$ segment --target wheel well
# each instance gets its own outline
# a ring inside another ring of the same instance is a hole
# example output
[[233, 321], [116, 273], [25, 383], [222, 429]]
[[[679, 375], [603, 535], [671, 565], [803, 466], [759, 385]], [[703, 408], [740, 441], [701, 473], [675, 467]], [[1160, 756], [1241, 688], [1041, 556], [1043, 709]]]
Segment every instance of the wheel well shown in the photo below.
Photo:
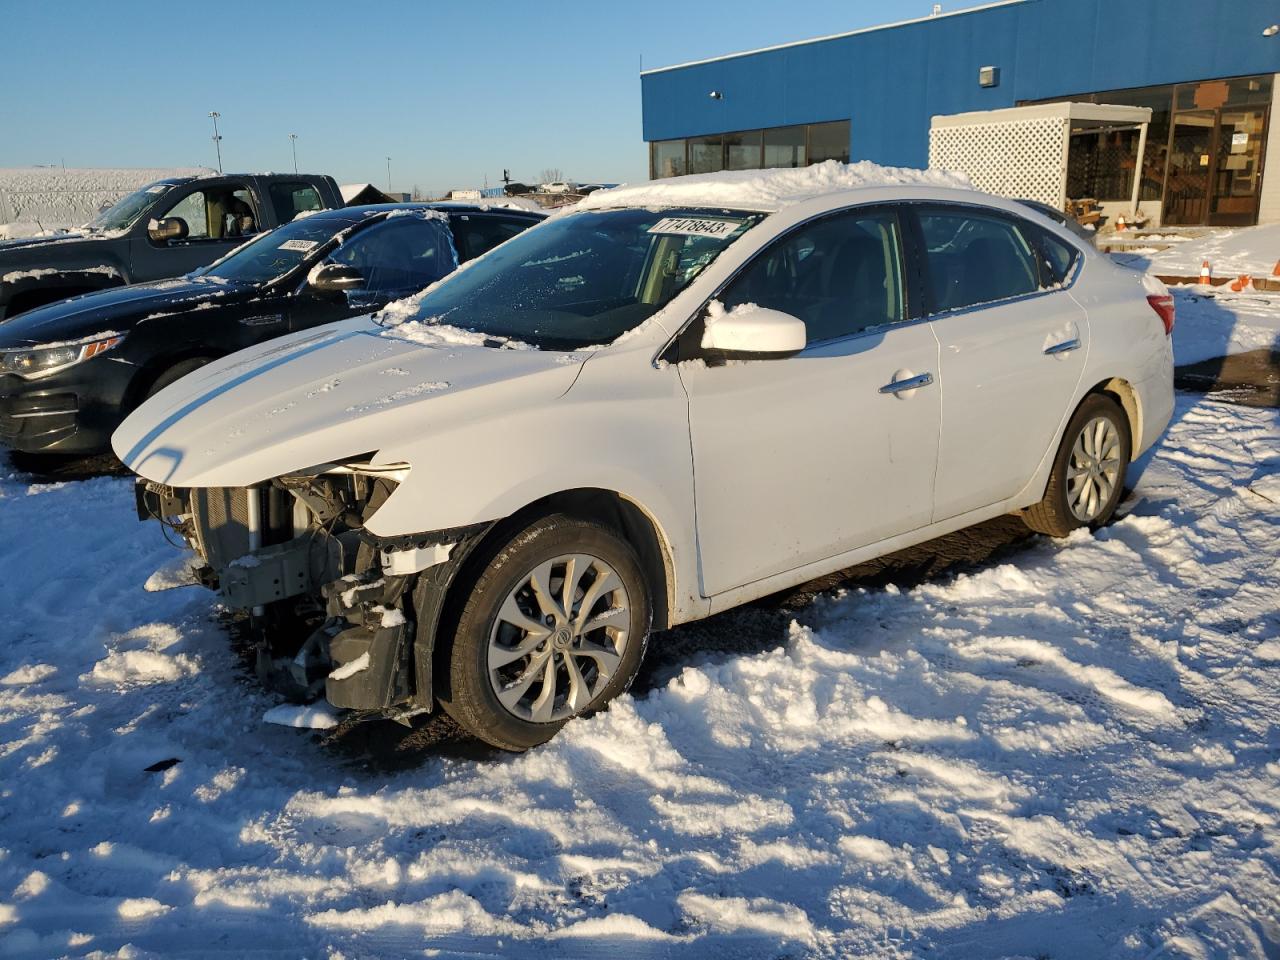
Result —
[[1136, 392], [1128, 382], [1121, 378], [1112, 378], [1094, 386], [1089, 392], [1107, 395], [1116, 400], [1125, 412], [1129, 422], [1132, 447], [1136, 450], [1141, 441], [1142, 434], [1141, 409]]
[[[670, 624], [671, 594], [674, 578], [670, 554], [657, 525], [640, 506], [613, 491], [595, 488], [582, 488], [557, 493], [533, 502], [491, 526], [476, 540], [468, 544], [455, 573], [450, 576], [442, 598], [428, 654], [432, 659], [431, 686], [434, 697], [448, 697], [449, 674], [448, 657], [452, 642], [452, 634], [471, 587], [486, 562], [516, 534], [539, 518], [559, 513], [602, 523], [618, 531], [636, 551], [651, 589], [654, 630], [667, 629]], [[422, 655], [421, 644], [415, 646], [415, 655]]]
[[154, 383], [167, 371], [178, 364], [194, 359], [201, 359], [211, 361], [217, 358], [216, 353], [207, 349], [195, 347], [181, 352], [154, 358], [146, 363], [134, 376], [128, 387], [122, 407], [124, 413], [132, 412], [143, 400]]
[[603, 523], [618, 531], [636, 551], [651, 588], [655, 630], [669, 627], [670, 593], [674, 580], [670, 556], [656, 523], [640, 506], [613, 491], [596, 488], [582, 488], [557, 493], [531, 503], [491, 530], [488, 536], [511, 534], [513, 528], [522, 528], [541, 516], [560, 513]]

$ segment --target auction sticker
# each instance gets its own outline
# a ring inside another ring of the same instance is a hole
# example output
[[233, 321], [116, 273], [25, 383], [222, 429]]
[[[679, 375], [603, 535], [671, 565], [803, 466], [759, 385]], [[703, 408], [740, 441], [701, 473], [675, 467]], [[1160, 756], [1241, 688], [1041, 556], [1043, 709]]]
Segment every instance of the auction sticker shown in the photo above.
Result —
[[285, 250], [302, 252], [306, 253], [318, 245], [318, 241], [314, 241], [294, 239], [280, 244], [278, 249]]
[[743, 220], [730, 220], [695, 218], [663, 218], [646, 231], [651, 234], [690, 236], [713, 238], [722, 238], [730, 236], [742, 225]]

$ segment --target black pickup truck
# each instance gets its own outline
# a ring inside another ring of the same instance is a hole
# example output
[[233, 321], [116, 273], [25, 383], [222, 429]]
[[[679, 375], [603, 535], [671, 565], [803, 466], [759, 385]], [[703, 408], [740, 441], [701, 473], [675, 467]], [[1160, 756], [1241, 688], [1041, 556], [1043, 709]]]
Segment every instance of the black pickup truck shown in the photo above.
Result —
[[67, 297], [126, 284], [177, 277], [210, 264], [252, 236], [291, 221], [300, 213], [344, 206], [336, 182], [329, 176], [305, 175], [250, 174], [162, 179], [125, 197], [78, 231], [45, 237], [0, 241], [0, 320]]

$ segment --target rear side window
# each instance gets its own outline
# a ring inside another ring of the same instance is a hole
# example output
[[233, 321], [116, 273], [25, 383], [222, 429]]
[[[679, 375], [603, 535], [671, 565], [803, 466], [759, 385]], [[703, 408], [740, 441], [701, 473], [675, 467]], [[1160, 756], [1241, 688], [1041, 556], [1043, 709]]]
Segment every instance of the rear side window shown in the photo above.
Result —
[[842, 213], [821, 219], [780, 238], [755, 259], [725, 291], [721, 299], [727, 308], [750, 303], [788, 313], [805, 321], [808, 344], [832, 340], [901, 320], [905, 317], [898, 220], [892, 211]]
[[522, 219], [467, 215], [453, 217], [453, 228], [460, 261], [464, 262], [479, 256], [503, 242], [515, 236], [532, 225], [532, 221]]
[[1036, 292], [1040, 289], [1037, 256], [1021, 231], [1009, 220], [966, 211], [930, 211], [920, 213], [919, 219], [926, 249], [932, 312], [945, 312], [1004, 300]]
[[282, 182], [269, 185], [269, 192], [273, 208], [280, 224], [290, 223], [299, 213], [319, 210], [324, 207], [317, 191], [311, 184], [301, 182]]
[[1041, 285], [1043, 289], [1050, 289], [1063, 284], [1070, 275], [1080, 255], [1076, 248], [1045, 230], [1032, 228], [1033, 234], [1041, 254], [1040, 259], [1042, 268]]

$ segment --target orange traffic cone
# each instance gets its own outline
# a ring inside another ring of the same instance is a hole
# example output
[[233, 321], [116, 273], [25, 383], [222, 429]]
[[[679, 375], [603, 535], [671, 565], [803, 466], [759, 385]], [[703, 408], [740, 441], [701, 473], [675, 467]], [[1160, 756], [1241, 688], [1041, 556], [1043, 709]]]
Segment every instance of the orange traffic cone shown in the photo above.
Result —
[[1273, 276], [1280, 276], [1280, 260], [1278, 260], [1273, 270]]
[[1241, 292], [1246, 289], [1251, 288], [1252, 284], [1252, 278], [1248, 275], [1240, 275], [1236, 280], [1232, 282], [1230, 287], [1233, 292]]
[[1202, 263], [1200, 271], [1200, 284], [1207, 286], [1211, 284], [1212, 274], [1210, 263], [1206, 258]]
[[1126, 230], [1126, 219], [1122, 214], [1117, 216], [1116, 226], [1117, 232], [1122, 232]]

